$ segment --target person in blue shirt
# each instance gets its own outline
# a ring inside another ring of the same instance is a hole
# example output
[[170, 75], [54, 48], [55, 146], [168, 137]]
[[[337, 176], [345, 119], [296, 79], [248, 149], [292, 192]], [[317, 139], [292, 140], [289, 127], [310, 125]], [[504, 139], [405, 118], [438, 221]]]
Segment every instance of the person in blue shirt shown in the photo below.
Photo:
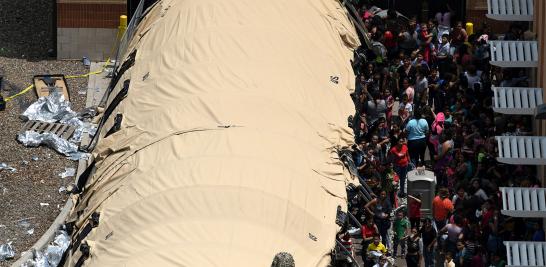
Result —
[[412, 118], [406, 125], [406, 129], [408, 141], [408, 148], [411, 162], [417, 167], [424, 165], [425, 161], [424, 157], [427, 145], [426, 141], [426, 137], [429, 130], [428, 122], [422, 117], [422, 113], [421, 109], [416, 109]]
[[533, 234], [532, 241], [538, 242], [542, 242], [546, 241], [545, 234], [545, 233], [540, 223], [535, 223], [534, 228], [535, 228], [535, 232]]

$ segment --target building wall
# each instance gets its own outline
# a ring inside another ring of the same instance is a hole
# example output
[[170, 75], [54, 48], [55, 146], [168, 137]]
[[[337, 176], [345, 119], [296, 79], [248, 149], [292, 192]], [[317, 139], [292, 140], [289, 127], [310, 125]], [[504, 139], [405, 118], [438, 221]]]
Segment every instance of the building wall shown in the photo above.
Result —
[[500, 34], [507, 32], [509, 28], [510, 22], [499, 21], [490, 19], [486, 17], [488, 10], [487, 0], [472, 0], [467, 2], [467, 12], [466, 16], [467, 22], [473, 22], [475, 30], [480, 28], [486, 22], [491, 28], [493, 33]]
[[[545, 47], [546, 41], [546, 2], [541, 0], [536, 1], [534, 3], [534, 10], [535, 12], [533, 26], [534, 24], [534, 29], [537, 35], [539, 59], [539, 66], [537, 70], [537, 87], [543, 88], [543, 96], [544, 103], [546, 103], [546, 95], [544, 91], [544, 88], [546, 88], [546, 65], [546, 51]], [[536, 121], [535, 134], [537, 136], [546, 136], [546, 121]], [[538, 178], [542, 183], [542, 187], [546, 187], [546, 183], [545, 166], [538, 166]], [[546, 217], [543, 220], [543, 229], [546, 230]]]
[[126, 1], [118, 0], [57, 0], [57, 57], [60, 59], [80, 59], [84, 56], [96, 61], [104, 60], [109, 57], [113, 57], [114, 50], [118, 37], [119, 16], [126, 14], [127, 8]]

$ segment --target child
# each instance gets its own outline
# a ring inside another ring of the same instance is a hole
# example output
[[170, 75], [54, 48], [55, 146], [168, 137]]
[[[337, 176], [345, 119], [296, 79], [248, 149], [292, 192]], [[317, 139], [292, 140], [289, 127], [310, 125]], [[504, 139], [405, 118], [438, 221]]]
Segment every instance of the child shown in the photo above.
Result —
[[393, 249], [393, 257], [397, 257], [397, 254], [398, 245], [399, 243], [402, 250], [401, 255], [403, 258], [406, 252], [406, 247], [404, 239], [406, 239], [408, 235], [409, 222], [407, 218], [405, 218], [404, 213], [403, 211], [398, 211], [396, 217], [396, 218], [393, 224], [394, 228]]
[[408, 96], [407, 94], [403, 94], [402, 97], [402, 101], [399, 106], [399, 109], [398, 114], [403, 123], [407, 122], [406, 121], [411, 115], [413, 111], [413, 106], [408, 100]]
[[451, 252], [447, 252], [446, 255], [445, 260], [444, 267], [455, 267], [455, 263], [453, 261], [453, 256]]

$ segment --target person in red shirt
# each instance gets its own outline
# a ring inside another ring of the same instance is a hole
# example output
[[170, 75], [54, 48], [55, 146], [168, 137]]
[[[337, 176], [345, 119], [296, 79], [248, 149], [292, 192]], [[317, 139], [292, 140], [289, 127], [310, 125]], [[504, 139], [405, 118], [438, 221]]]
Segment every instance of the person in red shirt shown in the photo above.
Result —
[[429, 64], [431, 63], [431, 57], [430, 59], [431, 51], [431, 44], [433, 36], [432, 34], [429, 34], [428, 29], [428, 24], [426, 23], [422, 23], [421, 26], [421, 31], [419, 37], [420, 42], [421, 40], [424, 60]]
[[366, 255], [367, 251], [363, 248], [367, 248], [370, 243], [372, 243], [373, 239], [375, 235], [379, 234], [379, 232], [378, 228], [374, 222], [373, 217], [374, 216], [368, 216], [366, 219], [366, 223], [362, 225], [361, 231], [362, 237], [362, 255], [363, 259], [366, 259]]
[[409, 159], [408, 148], [406, 144], [406, 140], [403, 136], [397, 140], [393, 140], [394, 146], [390, 149], [389, 154], [390, 161], [392, 162], [394, 167], [394, 171], [396, 172], [399, 177], [400, 181], [400, 188], [398, 194], [399, 197], [405, 197], [405, 184], [407, 176], [409, 163]]
[[412, 228], [420, 228], [421, 214], [421, 194], [415, 194], [414, 196], [409, 194], [408, 198], [409, 206], [409, 216], [411, 227]]

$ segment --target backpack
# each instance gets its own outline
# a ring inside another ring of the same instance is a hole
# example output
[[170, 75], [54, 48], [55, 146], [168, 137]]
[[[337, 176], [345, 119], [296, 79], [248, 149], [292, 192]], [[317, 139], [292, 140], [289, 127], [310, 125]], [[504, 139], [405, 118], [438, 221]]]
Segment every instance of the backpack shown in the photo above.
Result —
[[378, 63], [383, 63], [387, 57], [387, 50], [385, 46], [382, 43], [375, 41], [373, 42], [372, 43], [372, 50], [375, 56], [375, 62]]

